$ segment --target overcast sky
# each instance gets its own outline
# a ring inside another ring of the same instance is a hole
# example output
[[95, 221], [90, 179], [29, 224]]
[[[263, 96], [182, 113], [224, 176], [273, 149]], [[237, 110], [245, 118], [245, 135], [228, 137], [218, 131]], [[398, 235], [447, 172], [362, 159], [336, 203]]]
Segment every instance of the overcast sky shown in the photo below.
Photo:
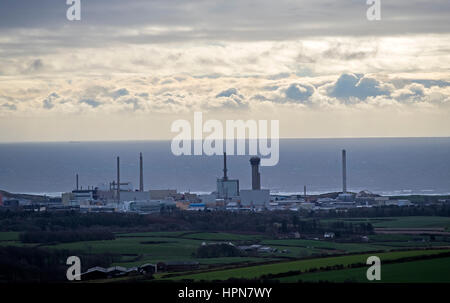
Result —
[[177, 119], [192, 119], [195, 111], [202, 111], [206, 119], [280, 119], [280, 136], [286, 137], [450, 136], [450, 1], [381, 0], [381, 21], [368, 21], [366, 17], [368, 6], [365, 0], [327, 1], [321, 0], [254, 0], [193, 1], [169, 0], [81, 0], [81, 21], [67, 21], [65, 0], [0, 0], [0, 142], [31, 141], [171, 139], [170, 124]]

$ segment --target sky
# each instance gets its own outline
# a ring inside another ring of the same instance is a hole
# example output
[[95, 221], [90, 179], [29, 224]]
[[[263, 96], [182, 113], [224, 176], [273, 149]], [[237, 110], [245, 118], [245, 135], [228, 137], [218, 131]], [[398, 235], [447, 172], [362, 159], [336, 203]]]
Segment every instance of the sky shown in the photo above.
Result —
[[329, 0], [254, 0], [149, 0], [81, 0], [81, 21], [69, 21], [66, 17], [67, 5], [65, 0], [0, 0], [0, 142], [122, 140], [172, 139], [176, 134], [171, 132], [171, 124], [178, 119], [193, 120], [194, 112], [202, 112], [204, 119], [229, 120], [279, 120], [281, 138], [387, 137], [429, 137], [450, 136], [450, 2], [446, 0], [381, 0], [381, 21], [369, 21], [365, 15], [369, 7], [364, 0], [333, 1]]

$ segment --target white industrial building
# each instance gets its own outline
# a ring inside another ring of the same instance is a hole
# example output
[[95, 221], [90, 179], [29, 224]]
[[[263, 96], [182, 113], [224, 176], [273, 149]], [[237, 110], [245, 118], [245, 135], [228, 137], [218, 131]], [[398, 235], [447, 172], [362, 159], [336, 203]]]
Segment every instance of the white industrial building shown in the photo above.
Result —
[[239, 196], [239, 180], [235, 179], [229, 179], [227, 175], [227, 170], [226, 153], [224, 153], [224, 162], [223, 177], [217, 179], [217, 188], [216, 195], [217, 193], [217, 198], [226, 200]]

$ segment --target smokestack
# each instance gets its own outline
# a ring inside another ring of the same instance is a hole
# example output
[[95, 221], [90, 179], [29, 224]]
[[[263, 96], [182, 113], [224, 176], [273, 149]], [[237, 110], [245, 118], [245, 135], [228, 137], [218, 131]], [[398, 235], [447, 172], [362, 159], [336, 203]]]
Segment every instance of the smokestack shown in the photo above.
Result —
[[347, 179], [346, 172], [346, 149], [342, 150], [342, 169], [343, 187], [343, 192], [344, 194], [347, 193], [347, 182], [346, 177]]
[[250, 160], [250, 161], [252, 168], [252, 189], [255, 190], [259, 190], [261, 189], [260, 180], [259, 166], [260, 162], [260, 158], [258, 157], [252, 157]]
[[227, 167], [226, 156], [226, 152], [224, 152], [224, 167], [223, 171], [224, 173], [223, 180], [226, 180], [224, 181], [228, 180], [227, 173]]
[[304, 196], [305, 202], [307, 197], [307, 192], [306, 185], [304, 185]]
[[117, 201], [120, 202], [120, 159], [121, 158], [117, 157]]
[[143, 157], [141, 152], [140, 155], [140, 188], [139, 186], [140, 192], [143, 192], [144, 191], [143, 176]]
[[79, 177], [77, 173], [76, 175], [76, 189], [78, 192], [79, 188]]

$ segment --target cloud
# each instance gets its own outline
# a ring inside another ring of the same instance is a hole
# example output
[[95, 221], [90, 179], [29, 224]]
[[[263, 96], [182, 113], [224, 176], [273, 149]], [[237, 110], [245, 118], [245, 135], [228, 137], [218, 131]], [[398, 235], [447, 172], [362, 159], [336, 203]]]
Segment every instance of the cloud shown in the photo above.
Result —
[[370, 44], [366, 46], [365, 45], [351, 44], [347, 44], [340, 42], [335, 42], [330, 44], [329, 48], [321, 54], [321, 59], [334, 59], [346, 61], [357, 60], [361, 60], [370, 57], [372, 58], [376, 56], [378, 51], [378, 47], [376, 43]]
[[286, 98], [291, 100], [304, 102], [305, 101], [306, 101], [311, 97], [315, 90], [313, 86], [306, 84], [293, 83], [286, 89], [285, 94]]
[[98, 106], [102, 105], [102, 102], [96, 101], [97, 100], [87, 99], [83, 99], [78, 102], [82, 104], [83, 104], [83, 103], [88, 105], [94, 108], [98, 107]]
[[340, 99], [348, 99], [352, 97], [355, 97], [361, 100], [365, 100], [368, 96], [373, 97], [385, 95], [386, 96], [390, 95], [391, 85], [385, 85], [376, 79], [375, 78], [367, 77], [361, 74], [342, 74], [335, 83], [328, 87], [328, 95]]
[[245, 109], [248, 108], [248, 103], [244, 100], [238, 96], [233, 95], [233, 96], [226, 98], [222, 99], [220, 103], [212, 107], [219, 108], [223, 108], [231, 110], [241, 109]]
[[117, 90], [112, 93], [113, 98], [116, 99], [120, 97], [129, 95], [129, 91], [127, 89], [123, 88]]
[[149, 96], [149, 94], [147, 93], [140, 93], [136, 95], [143, 98], [148, 98]]
[[230, 97], [234, 95], [240, 97], [241, 97], [238, 92], [237, 89], [233, 88], [229, 88], [229, 89], [223, 91], [216, 95], [216, 98], [225, 97]]
[[420, 79], [419, 79], [415, 79], [417, 80], [411, 80], [411, 82], [415, 83], [422, 84], [424, 87], [429, 88], [433, 86], [444, 87], [450, 86], [450, 82], [449, 81], [439, 80]]
[[50, 109], [54, 107], [54, 101], [59, 98], [59, 95], [56, 93], [52, 93], [45, 99], [44, 99], [43, 103], [43, 107], [46, 109]]
[[425, 95], [425, 89], [424, 85], [417, 83], [412, 83], [400, 89], [396, 90], [392, 93], [392, 97], [396, 100], [403, 102], [417, 102], [422, 100], [422, 99]]
[[[277, 1], [267, 0], [259, 0], [256, 8], [251, 0], [206, 1], [176, 1], [156, 0], [152, 1], [128, 0], [91, 1], [88, 5], [82, 5], [82, 21], [76, 26], [68, 26], [64, 12], [68, 9], [64, 1], [40, 0], [0, 1], [0, 29], [7, 30], [36, 28], [40, 27], [49, 30], [64, 29], [65, 38], [50, 33], [47, 40], [60, 45], [67, 45], [76, 43], [90, 45], [104, 45], [118, 40], [122, 42], [139, 44], [146, 43], [159, 43], [206, 40], [217, 41], [244, 41], [293, 40], [313, 36], [354, 36], [370, 34], [382, 36], [408, 33], [449, 33], [450, 24], [448, 16], [450, 5], [447, 0], [435, 0], [431, 6], [427, 0], [398, 0], [393, 3], [383, 3], [383, 12], [389, 12], [376, 26], [365, 18], [365, 13], [368, 7], [364, 1], [344, 1], [331, 4], [324, 0], [307, 0], [301, 1], [281, 0]], [[83, 39], [72, 39], [83, 36]], [[95, 31], [89, 30], [94, 27]]]
[[15, 104], [11, 103], [5, 103], [1, 105], [3, 106], [2, 107], [7, 109], [13, 111], [17, 110], [17, 108]]
[[26, 70], [26, 72], [32, 73], [37, 72], [38, 72], [44, 69], [44, 64], [42, 60], [40, 59], [36, 59], [31, 62]]
[[131, 104], [133, 107], [133, 111], [139, 110], [144, 108], [143, 107], [140, 103], [140, 100], [136, 98], [131, 98], [124, 101], [125, 104]]
[[260, 94], [257, 94], [255, 95], [251, 98], [257, 100], [262, 101], [268, 101], [270, 100], [266, 97]]

